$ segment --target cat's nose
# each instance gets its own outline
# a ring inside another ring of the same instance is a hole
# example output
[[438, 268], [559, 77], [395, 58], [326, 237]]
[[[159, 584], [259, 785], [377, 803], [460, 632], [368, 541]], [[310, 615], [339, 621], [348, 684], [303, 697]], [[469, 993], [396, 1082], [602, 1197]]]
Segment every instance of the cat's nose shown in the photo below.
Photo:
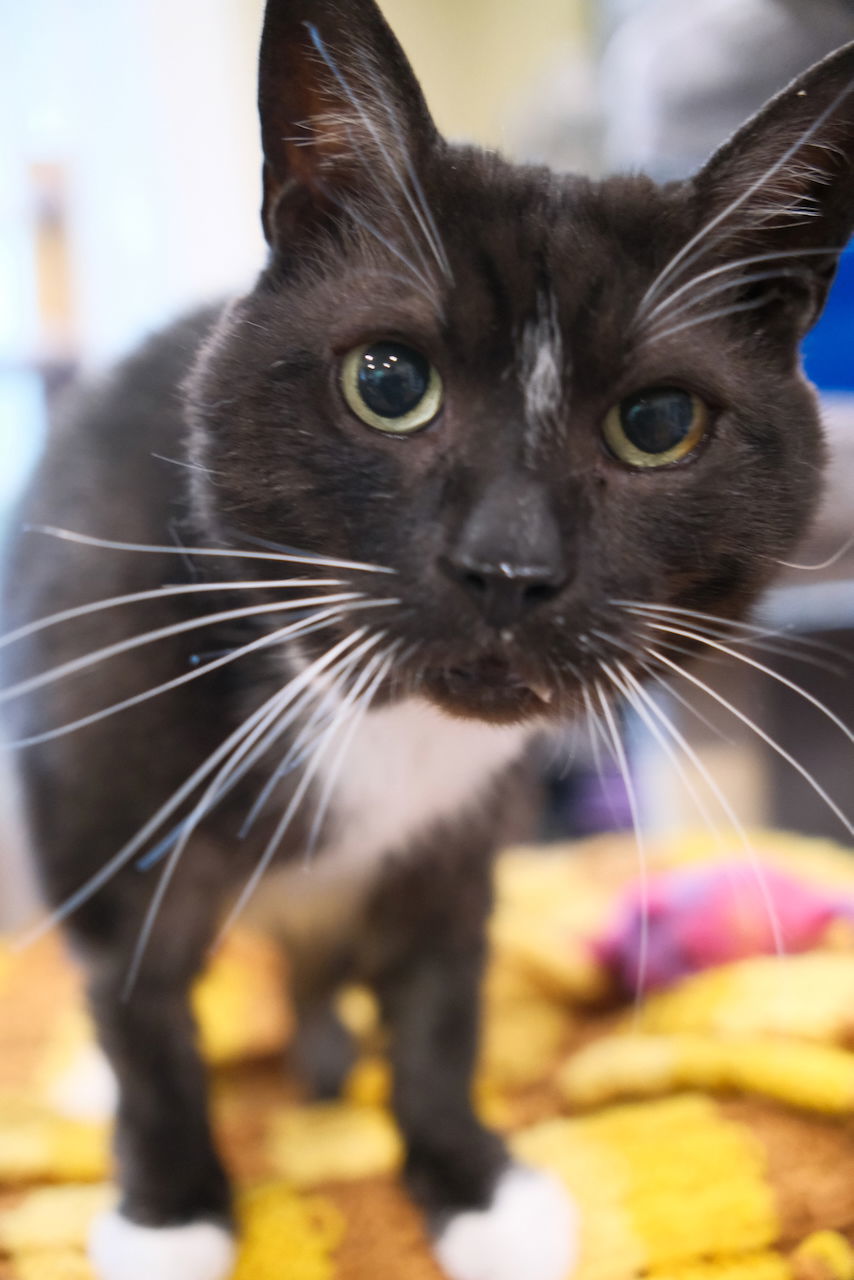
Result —
[[466, 519], [458, 537], [439, 559], [439, 566], [443, 574], [461, 588], [489, 624], [498, 628], [507, 628], [522, 621], [535, 609], [554, 599], [568, 582], [569, 573], [559, 527], [544, 488], [530, 480], [516, 477], [502, 480], [483, 493]]
[[440, 560], [440, 566], [445, 574], [460, 585], [479, 609], [487, 622], [498, 628], [505, 628], [519, 622], [534, 608], [556, 597], [565, 581], [545, 566], [524, 564], [505, 561], [495, 564], [467, 558], [446, 556]]

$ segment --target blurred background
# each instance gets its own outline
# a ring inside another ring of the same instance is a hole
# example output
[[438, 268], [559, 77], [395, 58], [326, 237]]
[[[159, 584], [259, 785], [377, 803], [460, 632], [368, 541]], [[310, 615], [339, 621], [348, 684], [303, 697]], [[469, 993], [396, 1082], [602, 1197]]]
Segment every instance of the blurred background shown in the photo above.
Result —
[[[0, 85], [0, 517], [7, 517], [13, 497], [41, 446], [50, 402], [74, 375], [95, 373], [181, 309], [246, 287], [264, 258], [258, 219], [260, 161], [255, 116], [255, 66], [263, 0], [29, 0], [24, 4], [0, 3], [0, 45], [6, 53]], [[663, 180], [688, 174], [743, 119], [801, 69], [854, 35], [853, 0], [524, 0], [380, 0], [422, 80], [438, 124], [449, 136], [498, 147], [512, 156], [595, 173], [642, 167]], [[705, 725], [674, 701], [668, 708], [746, 822], [775, 821], [804, 831], [845, 834], [810, 784], [738, 721], [705, 698]], [[830, 491], [819, 526], [798, 560], [815, 565], [831, 557], [853, 531], [854, 453], [854, 272], [846, 259], [824, 320], [806, 344], [807, 369], [822, 390], [833, 450]], [[827, 701], [841, 718], [853, 720], [851, 681], [843, 674], [854, 627], [854, 556], [848, 553], [821, 570], [792, 570], [765, 610], [772, 625], [844, 651], [841, 660], [814, 649], [819, 666], [755, 654]], [[850, 745], [827, 719], [753, 668], [728, 664], [704, 674], [801, 762], [844, 807], [853, 792]], [[551, 767], [552, 831], [588, 831], [628, 822], [626, 795], [605, 756], [600, 783], [589, 738], [566, 743], [567, 766]], [[645, 821], [654, 829], [699, 821], [690, 797], [658, 745], [629, 721], [632, 760]]]

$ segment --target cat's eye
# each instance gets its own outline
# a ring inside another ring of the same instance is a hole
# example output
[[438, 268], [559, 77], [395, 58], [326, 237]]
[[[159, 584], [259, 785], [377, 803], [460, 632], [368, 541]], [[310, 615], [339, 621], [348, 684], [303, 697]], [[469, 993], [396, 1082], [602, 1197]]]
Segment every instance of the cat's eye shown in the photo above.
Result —
[[681, 389], [663, 387], [649, 389], [626, 398], [610, 410], [603, 425], [603, 434], [612, 454], [632, 467], [649, 468], [659, 467], [682, 460], [695, 449], [706, 434], [710, 416], [708, 408], [698, 396]]
[[441, 407], [443, 395], [442, 381], [437, 370], [423, 354], [403, 344], [390, 341], [378, 341], [353, 348], [343, 359], [341, 378], [343, 394], [351, 410], [367, 425], [389, 434], [409, 434], [426, 426], [435, 418]]

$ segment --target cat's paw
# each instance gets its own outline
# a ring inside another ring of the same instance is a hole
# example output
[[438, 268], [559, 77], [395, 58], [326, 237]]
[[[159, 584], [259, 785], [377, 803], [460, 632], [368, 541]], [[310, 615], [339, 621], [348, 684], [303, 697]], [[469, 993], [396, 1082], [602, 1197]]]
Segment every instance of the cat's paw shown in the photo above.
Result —
[[227, 1280], [233, 1270], [236, 1252], [233, 1238], [226, 1229], [211, 1222], [196, 1222], [181, 1226], [157, 1228], [136, 1224], [116, 1211], [97, 1218], [90, 1237], [89, 1254], [99, 1280]]
[[461, 1212], [450, 1220], [436, 1240], [435, 1252], [450, 1280], [552, 1280], [568, 1280], [578, 1254], [578, 1212], [573, 1202], [560, 1184], [551, 1176], [514, 1164], [500, 1178], [488, 1209]]

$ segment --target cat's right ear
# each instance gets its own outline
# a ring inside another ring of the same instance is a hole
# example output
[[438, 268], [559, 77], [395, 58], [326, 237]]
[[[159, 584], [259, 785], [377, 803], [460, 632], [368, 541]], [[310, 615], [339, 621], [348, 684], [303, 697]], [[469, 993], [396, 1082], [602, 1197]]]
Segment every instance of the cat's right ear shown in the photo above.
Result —
[[264, 157], [263, 227], [271, 248], [285, 250], [310, 225], [341, 223], [342, 213], [365, 217], [365, 207], [405, 198], [404, 188], [412, 188], [423, 154], [439, 140], [420, 89], [404, 53], [373, 0], [347, 0], [346, 7], [337, 0], [268, 0], [262, 37], [259, 72], [259, 107]]

